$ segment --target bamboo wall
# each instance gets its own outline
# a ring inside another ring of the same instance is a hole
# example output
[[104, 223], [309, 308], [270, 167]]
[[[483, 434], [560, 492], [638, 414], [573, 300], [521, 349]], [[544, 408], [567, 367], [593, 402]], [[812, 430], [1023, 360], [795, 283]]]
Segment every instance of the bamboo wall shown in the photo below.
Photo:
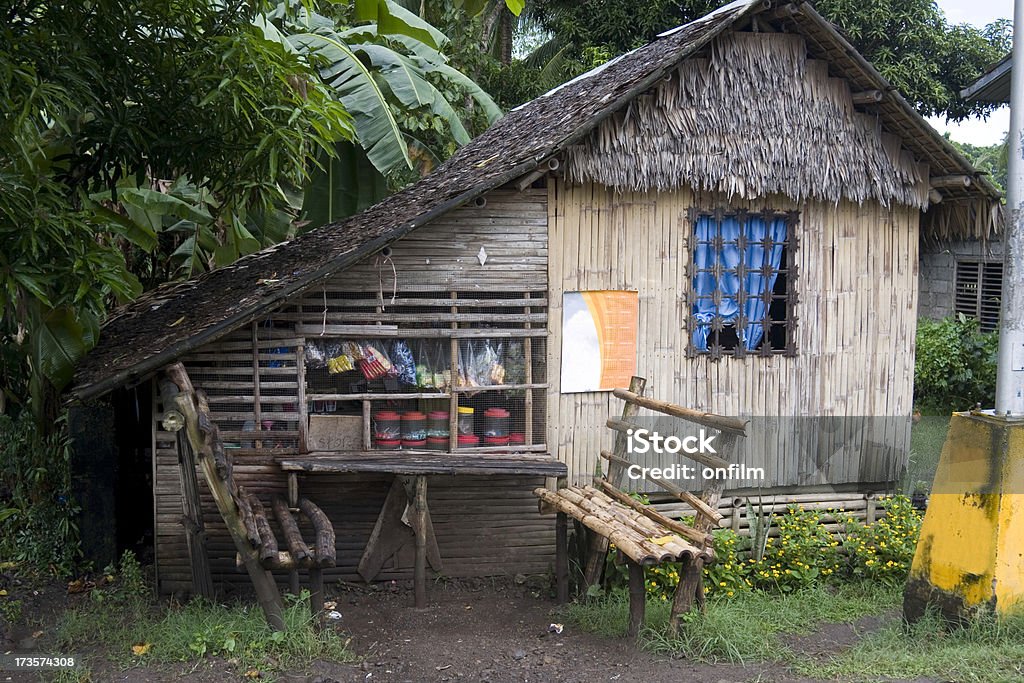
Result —
[[[277, 462], [300, 452], [304, 437], [299, 407], [305, 402], [302, 366], [305, 338], [297, 326], [321, 323], [324, 298], [335, 292], [364, 292], [388, 301], [393, 292], [532, 292], [537, 300], [531, 325], [542, 328], [547, 274], [547, 190], [527, 190], [521, 193], [493, 191], [483, 206], [471, 205], [458, 209], [392, 245], [391, 257], [373, 256], [287, 303], [278, 312], [183, 359], [196, 387], [210, 394], [211, 410], [225, 440], [243, 446], [231, 449], [237, 482], [266, 499], [285, 492], [286, 482]], [[532, 489], [545, 483], [542, 477], [430, 477], [428, 500], [446, 575], [458, 577], [547, 572], [554, 560], [554, 526], [539, 515]], [[338, 567], [325, 571], [326, 580], [359, 580], [355, 569], [390, 485], [386, 477], [363, 475], [313, 475], [300, 478], [300, 492], [321, 506], [334, 523], [337, 536]], [[158, 412], [154, 414], [154, 475], [156, 518], [156, 558], [159, 588], [164, 593], [190, 589], [191, 579], [182, 519], [181, 488], [175, 436], [161, 430]], [[201, 497], [215, 583], [247, 583], [246, 575], [235, 570], [233, 547], [200, 473]], [[412, 547], [385, 564], [379, 580], [412, 578]], [[274, 430], [255, 433], [241, 430], [245, 420], [273, 420]], [[545, 390], [539, 388], [534, 406], [543, 413]], [[487, 254], [483, 266], [478, 257], [482, 246]], [[328, 312], [327, 324], [335, 323], [333, 310]], [[539, 353], [544, 357], [544, 343], [537, 343]], [[542, 429], [534, 441], [543, 442]]]
[[[604, 422], [621, 411], [622, 404], [608, 393], [561, 394], [559, 390], [562, 292], [581, 290], [630, 289], [640, 292], [637, 374], [648, 379], [647, 395], [691, 407], [727, 415], [764, 416], [908, 416], [911, 411], [919, 213], [902, 205], [888, 210], [874, 202], [827, 204], [808, 202], [798, 206], [783, 198], [749, 202], [684, 190], [656, 193], [619, 192], [592, 184], [573, 185], [560, 180], [549, 184], [549, 298], [550, 312], [548, 445], [569, 466], [571, 481], [582, 484], [595, 471], [600, 448], [610, 449], [612, 437]], [[686, 214], [689, 207], [800, 210], [797, 289], [797, 356], [726, 358], [713, 363], [707, 356], [687, 357], [688, 276], [690, 224]], [[828, 473], [829, 483], [891, 481], [900, 465], [888, 454], [866, 452], [834, 457]], [[807, 480], [786, 441], [792, 438], [781, 431], [760, 449], [760, 463], [767, 471], [762, 486], [789, 486], [824, 482]], [[909, 431], [898, 429], [875, 438], [905, 452], [909, 445]], [[757, 486], [759, 482], [734, 481], [733, 486]]]

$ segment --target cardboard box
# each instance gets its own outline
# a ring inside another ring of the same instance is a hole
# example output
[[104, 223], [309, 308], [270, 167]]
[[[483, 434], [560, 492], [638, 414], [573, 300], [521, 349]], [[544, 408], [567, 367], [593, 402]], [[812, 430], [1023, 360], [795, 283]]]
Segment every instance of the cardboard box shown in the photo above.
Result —
[[363, 420], [362, 416], [310, 415], [307, 442], [310, 451], [360, 451], [365, 450], [362, 440], [363, 432]]

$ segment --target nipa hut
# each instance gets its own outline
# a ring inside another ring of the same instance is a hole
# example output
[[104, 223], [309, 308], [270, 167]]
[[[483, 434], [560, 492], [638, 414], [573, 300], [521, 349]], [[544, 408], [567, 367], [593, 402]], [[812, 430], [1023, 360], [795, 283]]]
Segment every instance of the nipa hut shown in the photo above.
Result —
[[[122, 545], [153, 523], [156, 566], [162, 591], [188, 590], [190, 579], [177, 441], [160, 427], [161, 405], [155, 379], [173, 361], [183, 361], [196, 387], [205, 391], [240, 481], [252, 492], [281, 492], [292, 482], [320, 504], [336, 525], [338, 565], [327, 577], [352, 579], [401, 458], [433, 458], [445, 474], [431, 477], [427, 495], [445, 575], [465, 576], [547, 571], [553, 558], [554, 523], [538, 514], [532, 489], [553, 474], [588, 482], [612, 436], [604, 422], [622, 409], [608, 390], [635, 374], [648, 379], [647, 394], [696, 409], [741, 416], [910, 416], [920, 235], [985, 235], [1000, 222], [999, 194], [809, 4], [743, 0], [674, 30], [514, 110], [427, 177], [350, 219], [319, 228], [193, 280], [160, 287], [114, 313], [96, 348], [80, 367], [70, 396], [80, 404], [72, 420], [91, 501], [82, 526], [102, 529], [97, 547], [113, 547], [110, 519], [116, 508]], [[830, 465], [826, 483], [859, 491], [884, 489], [898, 479], [907, 452], [907, 431], [893, 428], [871, 447], [845, 449]], [[729, 484], [788, 492], [824, 481], [808, 475], [780, 434], [757, 455], [766, 479]], [[233, 549], [203, 489], [206, 538], [216, 581], [237, 581]], [[407, 547], [388, 559], [376, 578], [406, 578], [413, 572]], [[360, 464], [349, 471], [319, 472], [314, 463], [328, 457]]]

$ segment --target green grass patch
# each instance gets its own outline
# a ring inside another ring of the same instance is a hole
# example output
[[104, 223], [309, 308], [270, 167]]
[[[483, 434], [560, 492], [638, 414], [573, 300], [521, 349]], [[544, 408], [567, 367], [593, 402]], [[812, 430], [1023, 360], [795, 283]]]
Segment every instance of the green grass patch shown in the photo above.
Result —
[[826, 661], [800, 661], [793, 667], [803, 675], [831, 678], [839, 677], [852, 683], [866, 683], [891, 678], [933, 677], [953, 683], [1018, 683], [1024, 679], [1024, 614], [1011, 618], [984, 618], [966, 628], [950, 630], [937, 618], [929, 617], [910, 627], [899, 622], [867, 636], [851, 649]]
[[196, 599], [184, 605], [153, 605], [133, 558], [122, 561], [121, 571], [105, 588], [94, 590], [76, 607], [65, 613], [57, 634], [58, 644], [70, 651], [85, 654], [95, 652], [125, 669], [154, 664], [198, 661], [208, 657], [222, 657], [241, 672], [258, 671], [264, 679], [281, 669], [302, 668], [313, 660], [349, 661], [353, 659], [344, 639], [329, 627], [320, 632], [314, 628], [307, 597], [286, 599], [284, 614], [287, 629], [281, 633], [271, 630], [258, 606], [241, 602], [222, 604]]
[[919, 483], [923, 483], [925, 489], [930, 490], [941, 453], [947, 435], [950, 418], [948, 414], [943, 416], [929, 415], [923, 416], [920, 421], [912, 426], [910, 455], [908, 461], [904, 492], [909, 495]]
[[[741, 663], [756, 661], [791, 661], [795, 656], [781, 641], [780, 635], [810, 633], [821, 622], [848, 623], [868, 615], [877, 614], [899, 606], [900, 590], [867, 583], [859, 583], [830, 588], [816, 586], [781, 594], [774, 594], [758, 591], [710, 599], [705, 612], [686, 615], [678, 638], [672, 639], [665, 635], [670, 606], [667, 600], [648, 600], [646, 626], [640, 637], [641, 646], [650, 651], [712, 663], [722, 662]], [[620, 590], [607, 597], [573, 604], [565, 608], [565, 618], [584, 630], [605, 636], [620, 637], [625, 634], [628, 621], [628, 597]]]

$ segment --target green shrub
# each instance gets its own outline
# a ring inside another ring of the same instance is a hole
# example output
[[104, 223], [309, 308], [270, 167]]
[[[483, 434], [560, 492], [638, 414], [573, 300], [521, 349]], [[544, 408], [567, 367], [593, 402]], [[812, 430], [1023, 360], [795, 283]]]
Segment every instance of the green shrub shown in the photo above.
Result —
[[[790, 505], [785, 512], [774, 516], [779, 535], [767, 539], [762, 558], [751, 558], [749, 538], [739, 536], [729, 528], [713, 531], [716, 562], [704, 568], [704, 585], [707, 596], [730, 598], [755, 590], [774, 593], [787, 593], [802, 589], [867, 579], [894, 586], [905, 580], [915, 551], [922, 516], [903, 495], [884, 500], [886, 515], [872, 524], [853, 519], [840, 512], [806, 510], [798, 505]], [[648, 599], [662, 602], [670, 600], [680, 579], [680, 566], [672, 562], [645, 569], [645, 581]], [[626, 564], [615, 561], [614, 553], [609, 553], [606, 574], [612, 593], [625, 591], [628, 579]], [[826, 526], [826, 517], [836, 518], [845, 529], [839, 541]]]
[[767, 538], [763, 558], [759, 561], [752, 559], [748, 560], [752, 584], [755, 588], [787, 592], [812, 585], [833, 575], [839, 567], [836, 548], [838, 544], [821, 523], [821, 513], [814, 511], [806, 511], [792, 504], [783, 515], [776, 516], [780, 536]]
[[914, 387], [915, 403], [922, 411], [937, 414], [947, 414], [952, 411], [968, 409], [978, 402], [985, 404], [992, 400], [995, 392], [996, 360], [998, 334], [981, 332], [977, 320], [960, 314], [939, 321], [919, 320], [916, 347]]
[[23, 411], [18, 418], [0, 414], [0, 557], [15, 562], [25, 570], [52, 573], [63, 576], [70, 574], [80, 554], [78, 531], [74, 518], [78, 511], [71, 498], [69, 466], [70, 447], [60, 423], [54, 435], [44, 438], [39, 437], [29, 411]]
[[885, 500], [885, 516], [871, 524], [853, 520], [847, 521], [847, 532], [843, 545], [847, 553], [847, 570], [853, 577], [870, 579], [890, 585], [902, 584], [907, 578], [916, 548], [922, 517], [906, 497], [899, 496]]

